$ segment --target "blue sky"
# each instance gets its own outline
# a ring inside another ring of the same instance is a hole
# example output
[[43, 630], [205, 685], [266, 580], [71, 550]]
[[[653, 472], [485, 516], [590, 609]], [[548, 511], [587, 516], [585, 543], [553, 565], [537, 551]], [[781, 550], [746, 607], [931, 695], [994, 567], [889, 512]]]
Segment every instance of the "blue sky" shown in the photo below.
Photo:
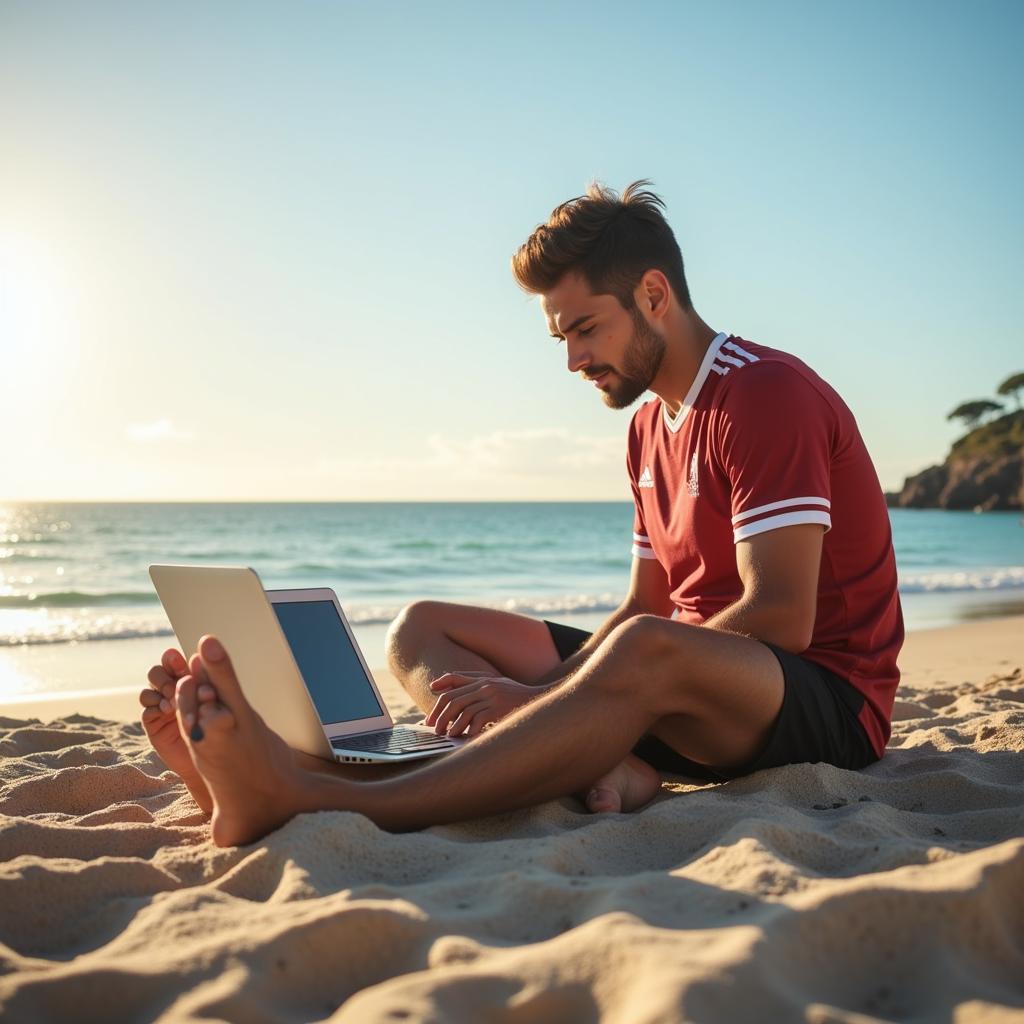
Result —
[[551, 208], [597, 178], [619, 188], [639, 176], [653, 179], [681, 245], [697, 311], [714, 327], [798, 353], [838, 389], [854, 410], [885, 487], [943, 456], [957, 432], [944, 415], [963, 399], [989, 396], [1007, 374], [1024, 369], [1018, 283], [1024, 270], [1024, 198], [1021, 191], [1024, 6], [1014, 3], [829, 3], [515, 4], [64, 4], [0, 4], [0, 342], [7, 370], [0, 421], [7, 442], [1, 498], [626, 499], [623, 446], [628, 414], [606, 410], [593, 388], [569, 374], [536, 306], [510, 280], [509, 255]]

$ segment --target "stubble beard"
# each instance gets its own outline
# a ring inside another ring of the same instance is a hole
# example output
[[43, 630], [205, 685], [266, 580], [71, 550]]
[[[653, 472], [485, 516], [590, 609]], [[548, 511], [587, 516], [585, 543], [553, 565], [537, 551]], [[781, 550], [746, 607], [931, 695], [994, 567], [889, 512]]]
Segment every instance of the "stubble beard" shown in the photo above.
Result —
[[634, 328], [633, 335], [624, 355], [621, 371], [613, 370], [612, 382], [602, 395], [604, 403], [612, 409], [624, 409], [631, 405], [648, 390], [661, 365], [665, 352], [665, 340], [649, 326], [639, 310], [634, 307], [632, 314]]

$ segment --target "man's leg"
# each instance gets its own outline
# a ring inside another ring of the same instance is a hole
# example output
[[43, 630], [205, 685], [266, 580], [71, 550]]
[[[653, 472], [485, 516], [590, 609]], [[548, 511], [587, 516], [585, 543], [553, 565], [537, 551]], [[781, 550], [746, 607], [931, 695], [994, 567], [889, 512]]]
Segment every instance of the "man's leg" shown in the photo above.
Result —
[[433, 707], [438, 697], [428, 688], [431, 681], [450, 671], [488, 671], [530, 686], [561, 662], [549, 631], [542, 621], [498, 610], [437, 601], [420, 601], [404, 608], [388, 630], [387, 653], [390, 668], [417, 706], [427, 714]]
[[456, 752], [400, 778], [361, 784], [299, 769], [280, 737], [270, 731], [244, 699], [229, 662], [214, 639], [206, 638], [191, 662], [193, 674], [179, 683], [178, 711], [185, 737], [190, 736], [197, 707], [195, 689], [208, 680], [215, 688], [218, 700], [197, 706], [203, 739], [186, 741], [214, 799], [213, 838], [221, 846], [252, 841], [303, 811], [339, 809], [364, 813], [383, 828], [399, 831], [519, 809], [574, 792], [621, 763], [639, 737], [665, 718], [692, 720], [690, 736], [707, 736], [704, 749], [716, 766], [741, 764], [759, 752], [781, 707], [785, 687], [780, 665], [768, 647], [748, 638], [641, 615], [619, 627], [568, 683], [544, 694]]
[[[389, 629], [386, 646], [390, 667], [416, 705], [427, 715], [439, 696], [430, 690], [430, 682], [448, 671], [486, 671], [529, 685], [546, 675], [562, 661], [547, 625], [541, 620], [493, 609], [436, 601], [421, 601], [405, 607]], [[629, 753], [622, 762], [600, 778], [591, 779], [579, 796], [591, 811], [604, 813], [635, 810], [649, 802], [659, 791], [662, 779], [656, 769]]]

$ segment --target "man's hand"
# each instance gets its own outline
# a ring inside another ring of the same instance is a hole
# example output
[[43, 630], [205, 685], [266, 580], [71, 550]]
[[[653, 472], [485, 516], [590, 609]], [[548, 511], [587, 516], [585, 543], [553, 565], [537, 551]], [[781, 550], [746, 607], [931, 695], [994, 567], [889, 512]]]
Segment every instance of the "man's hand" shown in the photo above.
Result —
[[489, 725], [498, 721], [513, 710], [544, 692], [544, 688], [524, 685], [511, 679], [484, 672], [471, 671], [445, 674], [429, 684], [432, 691], [440, 694], [434, 707], [425, 720], [425, 724], [434, 726], [437, 733], [452, 736], [477, 735]]

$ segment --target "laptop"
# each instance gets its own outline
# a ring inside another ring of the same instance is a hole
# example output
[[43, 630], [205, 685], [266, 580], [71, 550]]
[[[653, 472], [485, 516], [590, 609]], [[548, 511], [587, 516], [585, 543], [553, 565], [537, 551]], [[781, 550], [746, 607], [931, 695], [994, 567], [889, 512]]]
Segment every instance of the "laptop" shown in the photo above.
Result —
[[217, 635], [230, 655], [243, 692], [258, 713], [292, 748], [329, 760], [350, 763], [393, 763], [436, 756], [452, 751], [467, 741], [439, 735], [427, 726], [396, 724], [369, 670], [334, 591], [326, 588], [265, 591], [255, 571], [250, 568], [153, 564], [148, 571], [183, 651], [190, 656], [205, 633]]

